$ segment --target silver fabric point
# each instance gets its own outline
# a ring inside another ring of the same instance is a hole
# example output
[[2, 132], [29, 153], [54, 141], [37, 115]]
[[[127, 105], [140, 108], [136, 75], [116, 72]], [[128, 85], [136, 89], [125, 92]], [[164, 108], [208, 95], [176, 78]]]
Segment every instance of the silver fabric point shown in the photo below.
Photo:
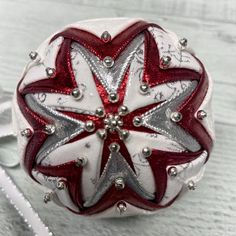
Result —
[[21, 136], [24, 137], [28, 138], [32, 136], [32, 130], [28, 128], [25, 129], [21, 131]]
[[127, 211], [127, 206], [125, 202], [121, 201], [122, 202], [118, 202], [116, 208], [118, 212], [121, 216], [123, 214]]
[[47, 67], [45, 70], [48, 77], [53, 77], [55, 74], [55, 69], [53, 68]]
[[111, 41], [111, 36], [109, 32], [108, 31], [104, 31], [101, 36], [101, 40], [102, 39], [104, 43], [107, 43]]
[[106, 68], [110, 68], [114, 65], [114, 61], [113, 58], [109, 57], [111, 56], [106, 56], [103, 60], [103, 64]]
[[54, 125], [50, 124], [46, 124], [44, 128], [44, 132], [50, 135], [54, 134], [56, 130], [56, 127]]
[[117, 177], [115, 180], [115, 185], [116, 189], [120, 190], [123, 189], [124, 189], [125, 185], [124, 179], [121, 177]]
[[196, 188], [196, 183], [194, 181], [190, 180], [188, 183], [188, 189], [191, 190], [195, 190]]
[[151, 156], [152, 152], [152, 151], [149, 147], [145, 147], [142, 149], [142, 153], [144, 157], [148, 157]]
[[[135, 174], [130, 166], [122, 155], [117, 151], [111, 151], [111, 153], [107, 162], [105, 166], [102, 174], [100, 178], [96, 184], [96, 190], [94, 194], [84, 203], [84, 206], [87, 207], [91, 206], [97, 203], [101, 198], [107, 191], [111, 186], [114, 186], [116, 180], [119, 186], [123, 186], [123, 181], [125, 184], [125, 186], [129, 186], [129, 188], [133, 189], [135, 192], [143, 198], [148, 199], [154, 199], [155, 195], [152, 193], [146, 191], [141, 185], [137, 179], [137, 175]], [[122, 180], [120, 179], [118, 178], [122, 178]]]
[[197, 113], [197, 118], [201, 120], [202, 120], [207, 117], [207, 112], [203, 110], [199, 110]]
[[95, 129], [95, 125], [93, 121], [91, 120], [89, 120], [85, 122], [85, 130], [88, 132], [93, 132]]
[[170, 119], [174, 122], [180, 122], [178, 121], [182, 120], [182, 114], [179, 112], [172, 112], [170, 116]]
[[75, 100], [80, 100], [83, 96], [83, 95], [82, 91], [78, 88], [74, 88], [71, 92], [71, 94]]
[[168, 171], [168, 175], [172, 177], [176, 177], [178, 173], [178, 171], [176, 167], [173, 166], [169, 168]]

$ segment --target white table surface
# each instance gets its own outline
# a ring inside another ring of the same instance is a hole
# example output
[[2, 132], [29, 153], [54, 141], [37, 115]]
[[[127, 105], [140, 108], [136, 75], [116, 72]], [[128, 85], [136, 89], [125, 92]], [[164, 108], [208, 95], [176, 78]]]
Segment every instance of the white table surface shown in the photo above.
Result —
[[[49, 35], [66, 24], [88, 18], [128, 16], [133, 17], [141, 17], [154, 22], [174, 31], [180, 36], [185, 36], [209, 70], [215, 83], [214, 90], [214, 100], [213, 104], [215, 115], [216, 139], [214, 150], [208, 163], [205, 177], [196, 190], [188, 193], [167, 209], [161, 210], [155, 216], [143, 217], [144, 216], [124, 219], [93, 220], [74, 215], [52, 204], [43, 205], [41, 190], [29, 180], [20, 168], [8, 170], [11, 175], [43, 219], [57, 236], [71, 235], [100, 236], [131, 236], [138, 235], [155, 236], [159, 235], [168, 236], [236, 236], [236, 230], [236, 81], [236, 1], [232, 0], [205, 1], [201, 0], [133, 0], [129, 1], [125, 0], [116, 1], [106, 0], [97, 1], [81, 0], [36, 0], [32, 1], [16, 0], [0, 0], [0, 85], [8, 90], [13, 91], [20, 77], [21, 72], [28, 59], [28, 52], [34, 49]], [[0, 236], [26, 236], [33, 235], [2, 193], [0, 193]], [[1, 152], [6, 151], [6, 155], [17, 155], [16, 150], [15, 140], [10, 138], [0, 142]]]

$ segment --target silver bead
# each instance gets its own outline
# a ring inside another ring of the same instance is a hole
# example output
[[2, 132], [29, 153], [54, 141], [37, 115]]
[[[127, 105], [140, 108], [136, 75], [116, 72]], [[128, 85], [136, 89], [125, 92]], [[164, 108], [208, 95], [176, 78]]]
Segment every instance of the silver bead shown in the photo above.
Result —
[[71, 92], [71, 94], [75, 100], [80, 100], [81, 99], [83, 95], [82, 91], [78, 88], [74, 88]]
[[50, 192], [48, 192], [44, 194], [43, 200], [46, 205], [49, 201], [51, 201], [52, 197], [51, 195], [53, 194]]
[[119, 107], [119, 114], [122, 116], [126, 115], [128, 112], [128, 107], [124, 105], [123, 105]]
[[100, 108], [97, 108], [95, 112], [98, 117], [104, 117], [105, 116], [105, 112], [103, 108], [102, 107], [98, 107]]
[[104, 43], [107, 43], [111, 41], [111, 36], [108, 31], [104, 31], [101, 36], [101, 40], [102, 39]]
[[29, 54], [30, 59], [32, 60], [36, 60], [37, 56], [38, 58], [38, 53], [35, 51], [31, 51]]
[[116, 127], [118, 122], [116, 122], [118, 121], [114, 119], [110, 121], [111, 125], [111, 126]]
[[121, 140], [126, 140], [129, 136], [129, 131], [127, 130], [122, 130], [119, 132], [119, 136]]
[[142, 124], [142, 118], [137, 116], [135, 118], [134, 116], [133, 123], [135, 127], [140, 127]]
[[78, 167], [85, 166], [87, 163], [87, 158], [83, 157], [78, 157], [76, 161], [76, 166]]
[[145, 95], [146, 93], [147, 95], [150, 89], [149, 85], [146, 83], [142, 83], [139, 88], [140, 89], [140, 93]]
[[170, 119], [174, 122], [178, 122], [182, 120], [182, 114], [179, 112], [172, 112], [170, 116]]
[[23, 137], [30, 138], [32, 135], [32, 130], [28, 128], [25, 129], [21, 131], [21, 136]]
[[98, 129], [96, 133], [101, 140], [102, 138], [102, 140], [106, 139], [107, 135], [107, 133], [105, 129]]
[[201, 120], [202, 120], [207, 117], [207, 115], [206, 111], [202, 110], [199, 110], [197, 113], [197, 118]]
[[116, 189], [120, 190], [123, 189], [124, 189], [125, 185], [124, 179], [121, 177], [117, 177], [115, 180], [115, 185]]
[[106, 68], [110, 68], [114, 65], [114, 61], [113, 58], [109, 57], [111, 56], [107, 56], [103, 59], [103, 63]]
[[53, 77], [55, 74], [55, 69], [53, 68], [47, 67], [45, 70], [48, 77]]
[[173, 166], [172, 168], [171, 166], [168, 170], [168, 175], [172, 177], [176, 177], [178, 173], [178, 172], [177, 168]]
[[123, 121], [122, 120], [118, 120], [118, 122], [117, 120], [118, 126], [123, 126]]
[[188, 183], [188, 189], [191, 190], [195, 190], [196, 188], [196, 183], [194, 181], [190, 180]]
[[51, 124], [47, 124], [46, 126], [45, 124], [44, 131], [44, 132], [50, 135], [54, 134], [56, 130], [56, 127], [55, 126]]
[[115, 143], [111, 143], [109, 147], [110, 151], [113, 152], [118, 152], [120, 148], [119, 144], [114, 142]]
[[171, 61], [171, 57], [169, 56], [162, 56], [161, 61], [161, 66], [164, 68], [168, 67]]
[[179, 40], [179, 44], [182, 45], [180, 46], [184, 48], [187, 47], [188, 40], [185, 38], [183, 38]]
[[93, 121], [91, 120], [89, 120], [85, 122], [85, 130], [88, 132], [93, 132], [95, 129], [95, 125]]
[[144, 157], [148, 157], [151, 156], [152, 152], [152, 151], [149, 147], [145, 147], [142, 149], [142, 153]]
[[118, 202], [116, 208], [118, 212], [121, 216], [123, 214], [127, 211], [127, 206], [125, 202], [121, 201], [122, 202]]
[[58, 180], [56, 185], [57, 189], [62, 190], [65, 188], [65, 182], [62, 180]]
[[119, 98], [119, 95], [116, 93], [110, 93], [109, 96], [109, 101], [113, 103], [114, 103], [118, 102]]

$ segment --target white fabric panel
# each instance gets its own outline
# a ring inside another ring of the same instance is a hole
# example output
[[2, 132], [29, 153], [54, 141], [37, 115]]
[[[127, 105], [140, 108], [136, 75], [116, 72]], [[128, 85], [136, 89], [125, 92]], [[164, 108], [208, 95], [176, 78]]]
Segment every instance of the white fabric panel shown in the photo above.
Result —
[[[198, 158], [191, 162], [184, 164], [179, 165], [175, 165], [178, 171], [178, 175], [176, 177], [172, 177], [168, 176], [166, 192], [160, 204], [161, 205], [165, 205], [176, 197], [182, 189], [183, 185], [187, 185], [190, 180], [194, 181], [196, 184], [203, 176], [204, 171], [205, 167], [204, 164], [207, 157], [207, 153], [205, 150]], [[169, 165], [166, 170], [167, 172], [170, 167]]]
[[80, 100], [75, 100], [71, 95], [67, 95], [56, 93], [38, 93], [34, 94], [34, 96], [38, 102], [40, 102], [45, 105], [57, 110], [62, 111], [69, 111], [77, 113], [88, 114], [94, 115], [95, 113], [96, 108], [101, 107], [103, 106], [98, 102], [100, 101], [95, 99], [91, 99], [93, 102], [93, 104], [88, 101], [90, 99], [87, 95], [87, 98], [83, 98]]
[[85, 201], [94, 193], [95, 189], [95, 184], [99, 176], [100, 170], [101, 157], [103, 148], [103, 141], [101, 141], [95, 133], [78, 141], [71, 143], [66, 144], [58, 148], [52, 152], [43, 160], [41, 164], [46, 166], [49, 165], [53, 166], [58, 165], [75, 160], [79, 157], [87, 158], [87, 164], [83, 167], [82, 176], [82, 196]]
[[158, 49], [160, 58], [163, 56], [170, 56], [171, 58], [171, 62], [168, 68], [186, 68], [194, 70], [197, 72], [201, 73], [202, 69], [200, 65], [196, 59], [186, 50], [180, 50], [179, 46], [175, 44], [177, 44], [177, 36], [173, 36], [174, 34], [175, 33], [169, 31], [169, 33], [162, 30], [158, 28], [150, 27], [149, 26], [149, 30], [153, 36], [157, 44]]
[[[201, 120], [199, 120], [205, 128], [213, 140], [214, 138], [215, 140], [214, 126], [214, 122], [212, 108], [212, 98], [213, 82], [211, 77], [208, 73], [209, 83], [209, 85], [207, 93], [201, 105], [198, 110], [203, 110], [207, 113], [207, 117]], [[197, 111], [195, 114], [196, 120], [197, 118]]]
[[[69, 208], [77, 212], [78, 212], [78, 207], [75, 206], [70, 197], [67, 187], [65, 185], [64, 189], [60, 190], [57, 189], [56, 186], [58, 180], [62, 178], [58, 177], [54, 177], [46, 176], [39, 172], [35, 170], [32, 170], [32, 174], [37, 181], [44, 186], [49, 189], [54, 191], [54, 192], [57, 196], [58, 199], [64, 206]], [[57, 203], [58, 203], [58, 201], [54, 201]]]
[[124, 103], [129, 109], [129, 111], [133, 111], [139, 108], [144, 107], [151, 104], [164, 101], [176, 96], [178, 94], [184, 91], [191, 83], [191, 81], [181, 81], [171, 82], [163, 84], [158, 85], [151, 88], [148, 94], [144, 95], [141, 94], [139, 90], [140, 83], [137, 79], [133, 78], [130, 77], [129, 84], [128, 84], [125, 96]]
[[110, 34], [112, 38], [130, 26], [143, 19], [139, 18], [100, 18], [98, 19], [93, 19], [82, 21], [81, 21], [68, 25], [67, 28], [71, 27], [87, 31], [97, 36], [98, 37], [100, 37], [104, 31], [108, 31]]
[[54, 68], [55, 68], [55, 64], [58, 52], [60, 48], [63, 41], [63, 37], [59, 37], [56, 39], [49, 45], [43, 51], [43, 46], [41, 49], [40, 61], [34, 62], [34, 61], [29, 63], [29, 64], [26, 68], [24, 74], [25, 74], [24, 79], [20, 87], [20, 91], [21, 90], [27, 85], [34, 82], [47, 78], [47, 75], [45, 70], [47, 67]]
[[148, 191], [152, 193], [156, 192], [155, 191], [155, 182], [153, 174], [150, 166], [148, 161], [146, 159], [142, 154], [142, 149], [147, 146], [152, 149], [156, 149], [160, 150], [165, 151], [179, 152], [184, 151], [184, 148], [182, 147], [177, 143], [169, 139], [162, 135], [158, 134], [152, 134], [134, 131], [130, 131], [130, 135], [128, 139], [129, 140], [126, 140], [125, 144], [129, 152], [131, 157], [137, 174], [137, 178], [142, 186], [144, 188]]

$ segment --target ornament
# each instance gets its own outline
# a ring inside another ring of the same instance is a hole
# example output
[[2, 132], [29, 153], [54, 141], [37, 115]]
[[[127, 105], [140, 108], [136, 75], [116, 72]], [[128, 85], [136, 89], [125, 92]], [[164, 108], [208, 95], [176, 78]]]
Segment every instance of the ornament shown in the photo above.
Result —
[[178, 40], [170, 33], [155, 24], [135, 19], [119, 19], [116, 24], [114, 19], [100, 19], [102, 20], [80, 22], [70, 26], [55, 34], [38, 49], [29, 54], [31, 65], [27, 66], [19, 83], [14, 101], [14, 113], [19, 142], [19, 149], [23, 165], [29, 176], [49, 189], [43, 198], [45, 203], [54, 202], [80, 215], [93, 215], [99, 217], [121, 217], [134, 214], [154, 212], [171, 204], [186, 185], [189, 190], [194, 190], [203, 173], [205, 164], [212, 149], [214, 133], [212, 126], [210, 104], [211, 100], [212, 82], [202, 63], [188, 50], [187, 39], [183, 38]]

